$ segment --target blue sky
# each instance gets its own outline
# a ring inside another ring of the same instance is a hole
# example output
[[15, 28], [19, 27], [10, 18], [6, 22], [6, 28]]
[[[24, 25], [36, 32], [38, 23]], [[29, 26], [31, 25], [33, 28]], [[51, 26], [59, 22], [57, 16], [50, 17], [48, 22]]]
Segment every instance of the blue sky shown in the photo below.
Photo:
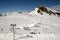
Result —
[[32, 10], [36, 7], [41, 6], [39, 5], [44, 5], [48, 7], [51, 7], [56, 5], [60, 5], [60, 0], [0, 0], [0, 13], [4, 12], [8, 12], [19, 11], [28, 11]]

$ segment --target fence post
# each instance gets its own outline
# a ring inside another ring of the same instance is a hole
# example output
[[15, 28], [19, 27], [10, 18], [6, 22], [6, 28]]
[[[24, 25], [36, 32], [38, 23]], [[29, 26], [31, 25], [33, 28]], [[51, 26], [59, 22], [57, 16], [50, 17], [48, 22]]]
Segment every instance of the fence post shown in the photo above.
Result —
[[15, 40], [15, 28], [16, 24], [11, 24], [11, 25], [13, 28], [13, 40]]

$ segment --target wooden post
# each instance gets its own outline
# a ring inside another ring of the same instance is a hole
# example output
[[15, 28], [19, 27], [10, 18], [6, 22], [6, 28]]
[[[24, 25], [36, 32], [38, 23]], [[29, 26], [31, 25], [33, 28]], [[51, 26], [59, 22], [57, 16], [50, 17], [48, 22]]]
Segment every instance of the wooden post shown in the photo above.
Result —
[[11, 24], [12, 27], [13, 25], [13, 40], [15, 40], [15, 28], [16, 24]]
[[13, 24], [13, 39], [15, 40], [15, 28]]

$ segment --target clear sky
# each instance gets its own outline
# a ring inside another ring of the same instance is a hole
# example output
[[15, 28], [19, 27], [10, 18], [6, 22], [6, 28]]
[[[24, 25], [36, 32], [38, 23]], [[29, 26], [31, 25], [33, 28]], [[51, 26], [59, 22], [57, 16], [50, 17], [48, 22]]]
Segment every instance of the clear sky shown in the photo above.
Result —
[[19, 11], [28, 11], [32, 10], [36, 7], [41, 6], [39, 5], [44, 5], [48, 7], [55, 6], [55, 5], [59, 5], [60, 4], [60, 0], [0, 0], [0, 13], [4, 12], [8, 12]]

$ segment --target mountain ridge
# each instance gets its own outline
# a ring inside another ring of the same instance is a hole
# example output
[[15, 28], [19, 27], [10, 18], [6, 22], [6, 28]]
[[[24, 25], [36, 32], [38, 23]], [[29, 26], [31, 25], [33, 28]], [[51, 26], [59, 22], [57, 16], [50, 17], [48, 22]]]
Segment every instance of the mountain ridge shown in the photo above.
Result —
[[5, 13], [0, 14], [0, 16], [4, 16], [11, 15], [16, 15], [16, 13], [25, 14], [32, 14], [33, 16], [33, 14], [37, 15], [42, 14], [40, 15], [44, 15], [44, 12], [49, 15], [54, 15], [59, 17], [60, 15], [60, 13], [59, 12], [54, 10], [54, 9], [49, 8], [45, 6], [38, 6], [40, 7], [36, 7], [34, 10], [27, 12], [17, 12]]
[[[54, 15], [59, 17], [60, 15], [60, 13], [57, 11], [56, 11], [53, 9], [43, 6], [40, 6], [36, 8], [33, 10], [33, 12], [32, 11], [30, 12], [31, 14], [34, 13], [34, 12], [42, 15], [45, 13], [42, 12], [44, 12], [50, 15]], [[33, 13], [31, 13], [31, 12], [32, 12]]]

